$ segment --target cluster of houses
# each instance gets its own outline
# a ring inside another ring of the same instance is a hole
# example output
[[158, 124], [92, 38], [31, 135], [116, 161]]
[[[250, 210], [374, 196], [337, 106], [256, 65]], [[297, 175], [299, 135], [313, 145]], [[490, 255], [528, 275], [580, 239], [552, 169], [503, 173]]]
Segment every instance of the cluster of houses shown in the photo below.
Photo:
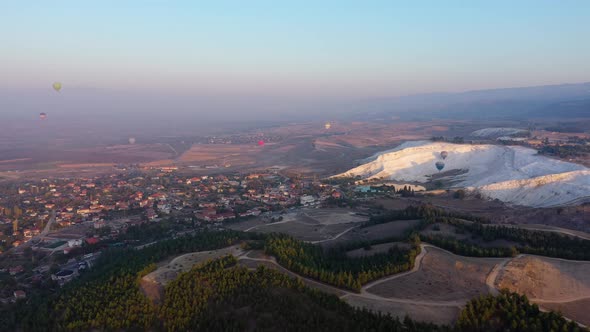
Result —
[[199, 223], [216, 223], [228, 220], [259, 215], [265, 211], [282, 209], [298, 205], [313, 206], [330, 197], [339, 198], [341, 194], [337, 189], [310, 179], [291, 179], [273, 172], [259, 173], [206, 175], [198, 176], [182, 174], [174, 167], [139, 174], [132, 172], [119, 173], [106, 176], [84, 179], [47, 179], [34, 183], [23, 183], [17, 187], [0, 187], [0, 225], [5, 224], [5, 229], [0, 228], [0, 252], [10, 247], [15, 247], [38, 236], [49, 222], [53, 222], [52, 229], [83, 223], [92, 223], [95, 230], [99, 230], [108, 226], [116, 232], [119, 228], [110, 221], [123, 217], [139, 216], [139, 220], [135, 218], [127, 218], [131, 224], [150, 221], [155, 222], [169, 217], [186, 220], [195, 220]]

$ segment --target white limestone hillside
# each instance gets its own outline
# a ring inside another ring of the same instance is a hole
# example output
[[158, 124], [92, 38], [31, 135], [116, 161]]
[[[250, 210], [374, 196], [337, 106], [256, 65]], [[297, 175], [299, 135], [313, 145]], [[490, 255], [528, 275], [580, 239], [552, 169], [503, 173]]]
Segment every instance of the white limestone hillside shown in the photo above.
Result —
[[[387, 151], [364, 160], [362, 165], [337, 176], [360, 176], [364, 178], [377, 178], [424, 183], [430, 181], [432, 175], [438, 174], [444, 179], [453, 180], [456, 187], [463, 187], [480, 192], [487, 197], [514, 204], [540, 207], [562, 205], [590, 199], [590, 169], [583, 166], [538, 155], [536, 150], [514, 146], [480, 145], [454, 144], [441, 142], [414, 141], [404, 143], [395, 149]], [[435, 166], [435, 162], [444, 162], [445, 166], [440, 173]], [[448, 157], [443, 160], [440, 151], [448, 151]], [[450, 172], [448, 171], [462, 170], [462, 172]]]
[[497, 127], [495, 128], [486, 128], [475, 131], [471, 133], [471, 136], [477, 137], [488, 138], [503, 136], [510, 136], [525, 133], [529, 131], [517, 128], [501, 127]]

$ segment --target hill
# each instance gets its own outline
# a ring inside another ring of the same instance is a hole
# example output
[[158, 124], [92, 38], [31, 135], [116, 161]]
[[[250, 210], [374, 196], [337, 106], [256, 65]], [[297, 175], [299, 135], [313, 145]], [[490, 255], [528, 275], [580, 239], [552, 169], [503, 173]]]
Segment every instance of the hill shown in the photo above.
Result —
[[[359, 176], [364, 179], [384, 178], [393, 180], [426, 183], [435, 179], [451, 183], [452, 187], [468, 189], [479, 192], [489, 198], [523, 206], [543, 207], [563, 205], [581, 202], [590, 198], [590, 169], [583, 166], [538, 155], [536, 150], [517, 146], [471, 145], [423, 141], [409, 141], [393, 149], [373, 156], [363, 161], [363, 164], [337, 176]], [[440, 155], [445, 150], [448, 155], [445, 159]], [[441, 171], [437, 170], [437, 163], [442, 167]]]

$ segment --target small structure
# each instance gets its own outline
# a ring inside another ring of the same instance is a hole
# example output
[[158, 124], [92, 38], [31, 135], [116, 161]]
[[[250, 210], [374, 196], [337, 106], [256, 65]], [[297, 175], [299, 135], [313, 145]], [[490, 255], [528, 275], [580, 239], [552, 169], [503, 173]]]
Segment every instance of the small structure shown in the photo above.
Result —
[[74, 271], [68, 269], [64, 269], [51, 276], [53, 280], [61, 282], [67, 282], [71, 280], [75, 277], [75, 275]]
[[25, 299], [26, 297], [26, 292], [22, 290], [15, 290], [13, 294], [15, 299], [17, 300], [21, 299]]
[[311, 195], [303, 195], [305, 196], [301, 196], [300, 201], [301, 205], [306, 206], [314, 205], [318, 203], [315, 197]]

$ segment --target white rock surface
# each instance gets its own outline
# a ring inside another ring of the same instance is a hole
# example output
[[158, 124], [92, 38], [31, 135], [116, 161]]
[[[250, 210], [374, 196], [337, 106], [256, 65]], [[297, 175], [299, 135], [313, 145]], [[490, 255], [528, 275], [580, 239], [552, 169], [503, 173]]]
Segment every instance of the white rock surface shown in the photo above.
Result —
[[[570, 204], [590, 199], [590, 169], [578, 164], [566, 162], [538, 155], [536, 150], [515, 146], [481, 145], [454, 144], [442, 142], [418, 141], [409, 141], [394, 149], [373, 156], [364, 160], [362, 165], [337, 176], [360, 176], [364, 178], [377, 178], [424, 183], [430, 181], [430, 176], [439, 173], [435, 166], [437, 160], [446, 163], [442, 173], [455, 170], [462, 170], [461, 175], [447, 175], [444, 179], [455, 180], [455, 187], [463, 187], [480, 192], [488, 198], [501, 200], [509, 203], [528, 206], [543, 207]], [[444, 161], [440, 155], [440, 151], [448, 151], [448, 156]]]
[[510, 136], [528, 132], [524, 129], [515, 128], [501, 127], [495, 128], [486, 128], [475, 131], [471, 133], [471, 136], [478, 137], [486, 138], [504, 136]]

